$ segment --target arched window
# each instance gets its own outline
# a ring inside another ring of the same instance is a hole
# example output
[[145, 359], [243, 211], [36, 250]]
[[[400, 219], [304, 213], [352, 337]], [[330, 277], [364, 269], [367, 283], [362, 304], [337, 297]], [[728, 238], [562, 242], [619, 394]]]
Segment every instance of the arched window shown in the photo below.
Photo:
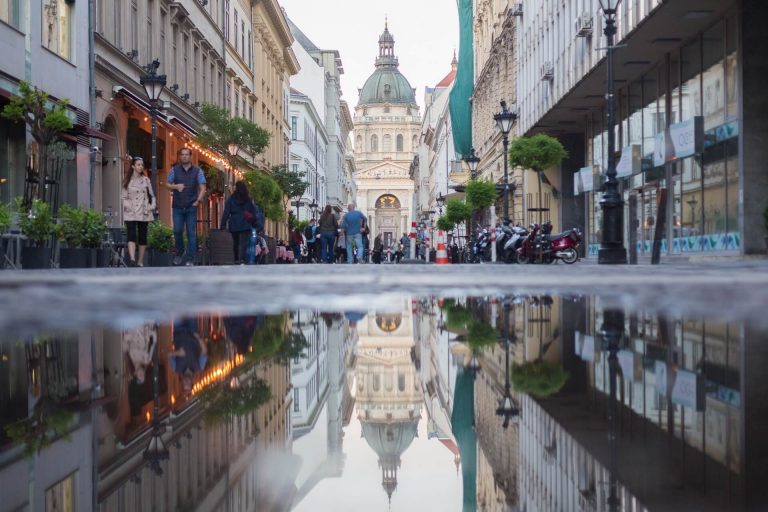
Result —
[[[397, 197], [391, 194], [385, 194], [378, 198], [375, 204], [375, 208], [401, 208], [401, 204]], [[395, 321], [398, 327], [400, 326], [401, 319]]]
[[362, 138], [359, 134], [356, 138], [356, 149], [358, 152], [362, 151]]
[[372, 152], [377, 152], [378, 150], [378, 139], [377, 135], [372, 135], [371, 137], [370, 150]]
[[401, 153], [404, 149], [403, 148], [403, 136], [402, 134], [398, 134], [396, 138], [396, 151]]
[[390, 152], [391, 150], [391, 137], [388, 133], [383, 136], [383, 149], [382, 147], [383, 152]]

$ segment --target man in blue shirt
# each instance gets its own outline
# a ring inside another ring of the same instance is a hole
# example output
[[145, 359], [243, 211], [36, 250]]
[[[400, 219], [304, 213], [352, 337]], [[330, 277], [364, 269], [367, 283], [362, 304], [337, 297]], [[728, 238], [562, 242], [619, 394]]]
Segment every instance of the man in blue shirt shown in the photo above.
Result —
[[[188, 148], [180, 148], [179, 153], [179, 163], [173, 166], [170, 170], [165, 187], [173, 191], [172, 203], [173, 227], [176, 250], [176, 255], [174, 259], [174, 264], [179, 265], [186, 260], [186, 265], [190, 266], [194, 265], [195, 257], [197, 250], [196, 237], [197, 207], [204, 197], [206, 190], [206, 180], [202, 170], [191, 163], [192, 151]], [[185, 226], [188, 240], [188, 246], [185, 252], [183, 237]]]
[[361, 231], [367, 220], [366, 216], [355, 208], [355, 203], [348, 204], [348, 211], [341, 223], [341, 228], [345, 231], [346, 235], [347, 263], [352, 264], [354, 259], [353, 252], [353, 241], [358, 251], [359, 258], [363, 257], [363, 243]]

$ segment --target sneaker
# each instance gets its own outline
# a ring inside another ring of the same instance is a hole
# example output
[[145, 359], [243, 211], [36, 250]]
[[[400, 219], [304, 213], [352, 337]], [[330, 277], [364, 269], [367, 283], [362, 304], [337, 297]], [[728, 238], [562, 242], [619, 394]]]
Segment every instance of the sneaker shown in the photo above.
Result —
[[173, 259], [173, 265], [176, 266], [180, 266], [182, 263], [182, 258], [179, 256], [175, 256]]

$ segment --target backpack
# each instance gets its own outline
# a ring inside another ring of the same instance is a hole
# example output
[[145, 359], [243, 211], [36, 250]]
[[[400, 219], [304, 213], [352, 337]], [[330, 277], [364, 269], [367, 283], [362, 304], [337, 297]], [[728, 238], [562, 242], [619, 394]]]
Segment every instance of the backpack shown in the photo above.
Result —
[[304, 234], [307, 243], [310, 244], [314, 242], [315, 240], [313, 234], [313, 226], [309, 225], [305, 228]]

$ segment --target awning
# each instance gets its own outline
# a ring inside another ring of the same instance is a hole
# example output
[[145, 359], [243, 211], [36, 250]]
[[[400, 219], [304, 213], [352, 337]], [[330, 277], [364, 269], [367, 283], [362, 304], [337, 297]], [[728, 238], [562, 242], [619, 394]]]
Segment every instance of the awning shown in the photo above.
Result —
[[106, 141], [112, 141], [116, 140], [116, 138], [103, 132], [85, 125], [75, 124], [70, 131], [73, 134], [79, 136], [86, 136], [99, 139]]

